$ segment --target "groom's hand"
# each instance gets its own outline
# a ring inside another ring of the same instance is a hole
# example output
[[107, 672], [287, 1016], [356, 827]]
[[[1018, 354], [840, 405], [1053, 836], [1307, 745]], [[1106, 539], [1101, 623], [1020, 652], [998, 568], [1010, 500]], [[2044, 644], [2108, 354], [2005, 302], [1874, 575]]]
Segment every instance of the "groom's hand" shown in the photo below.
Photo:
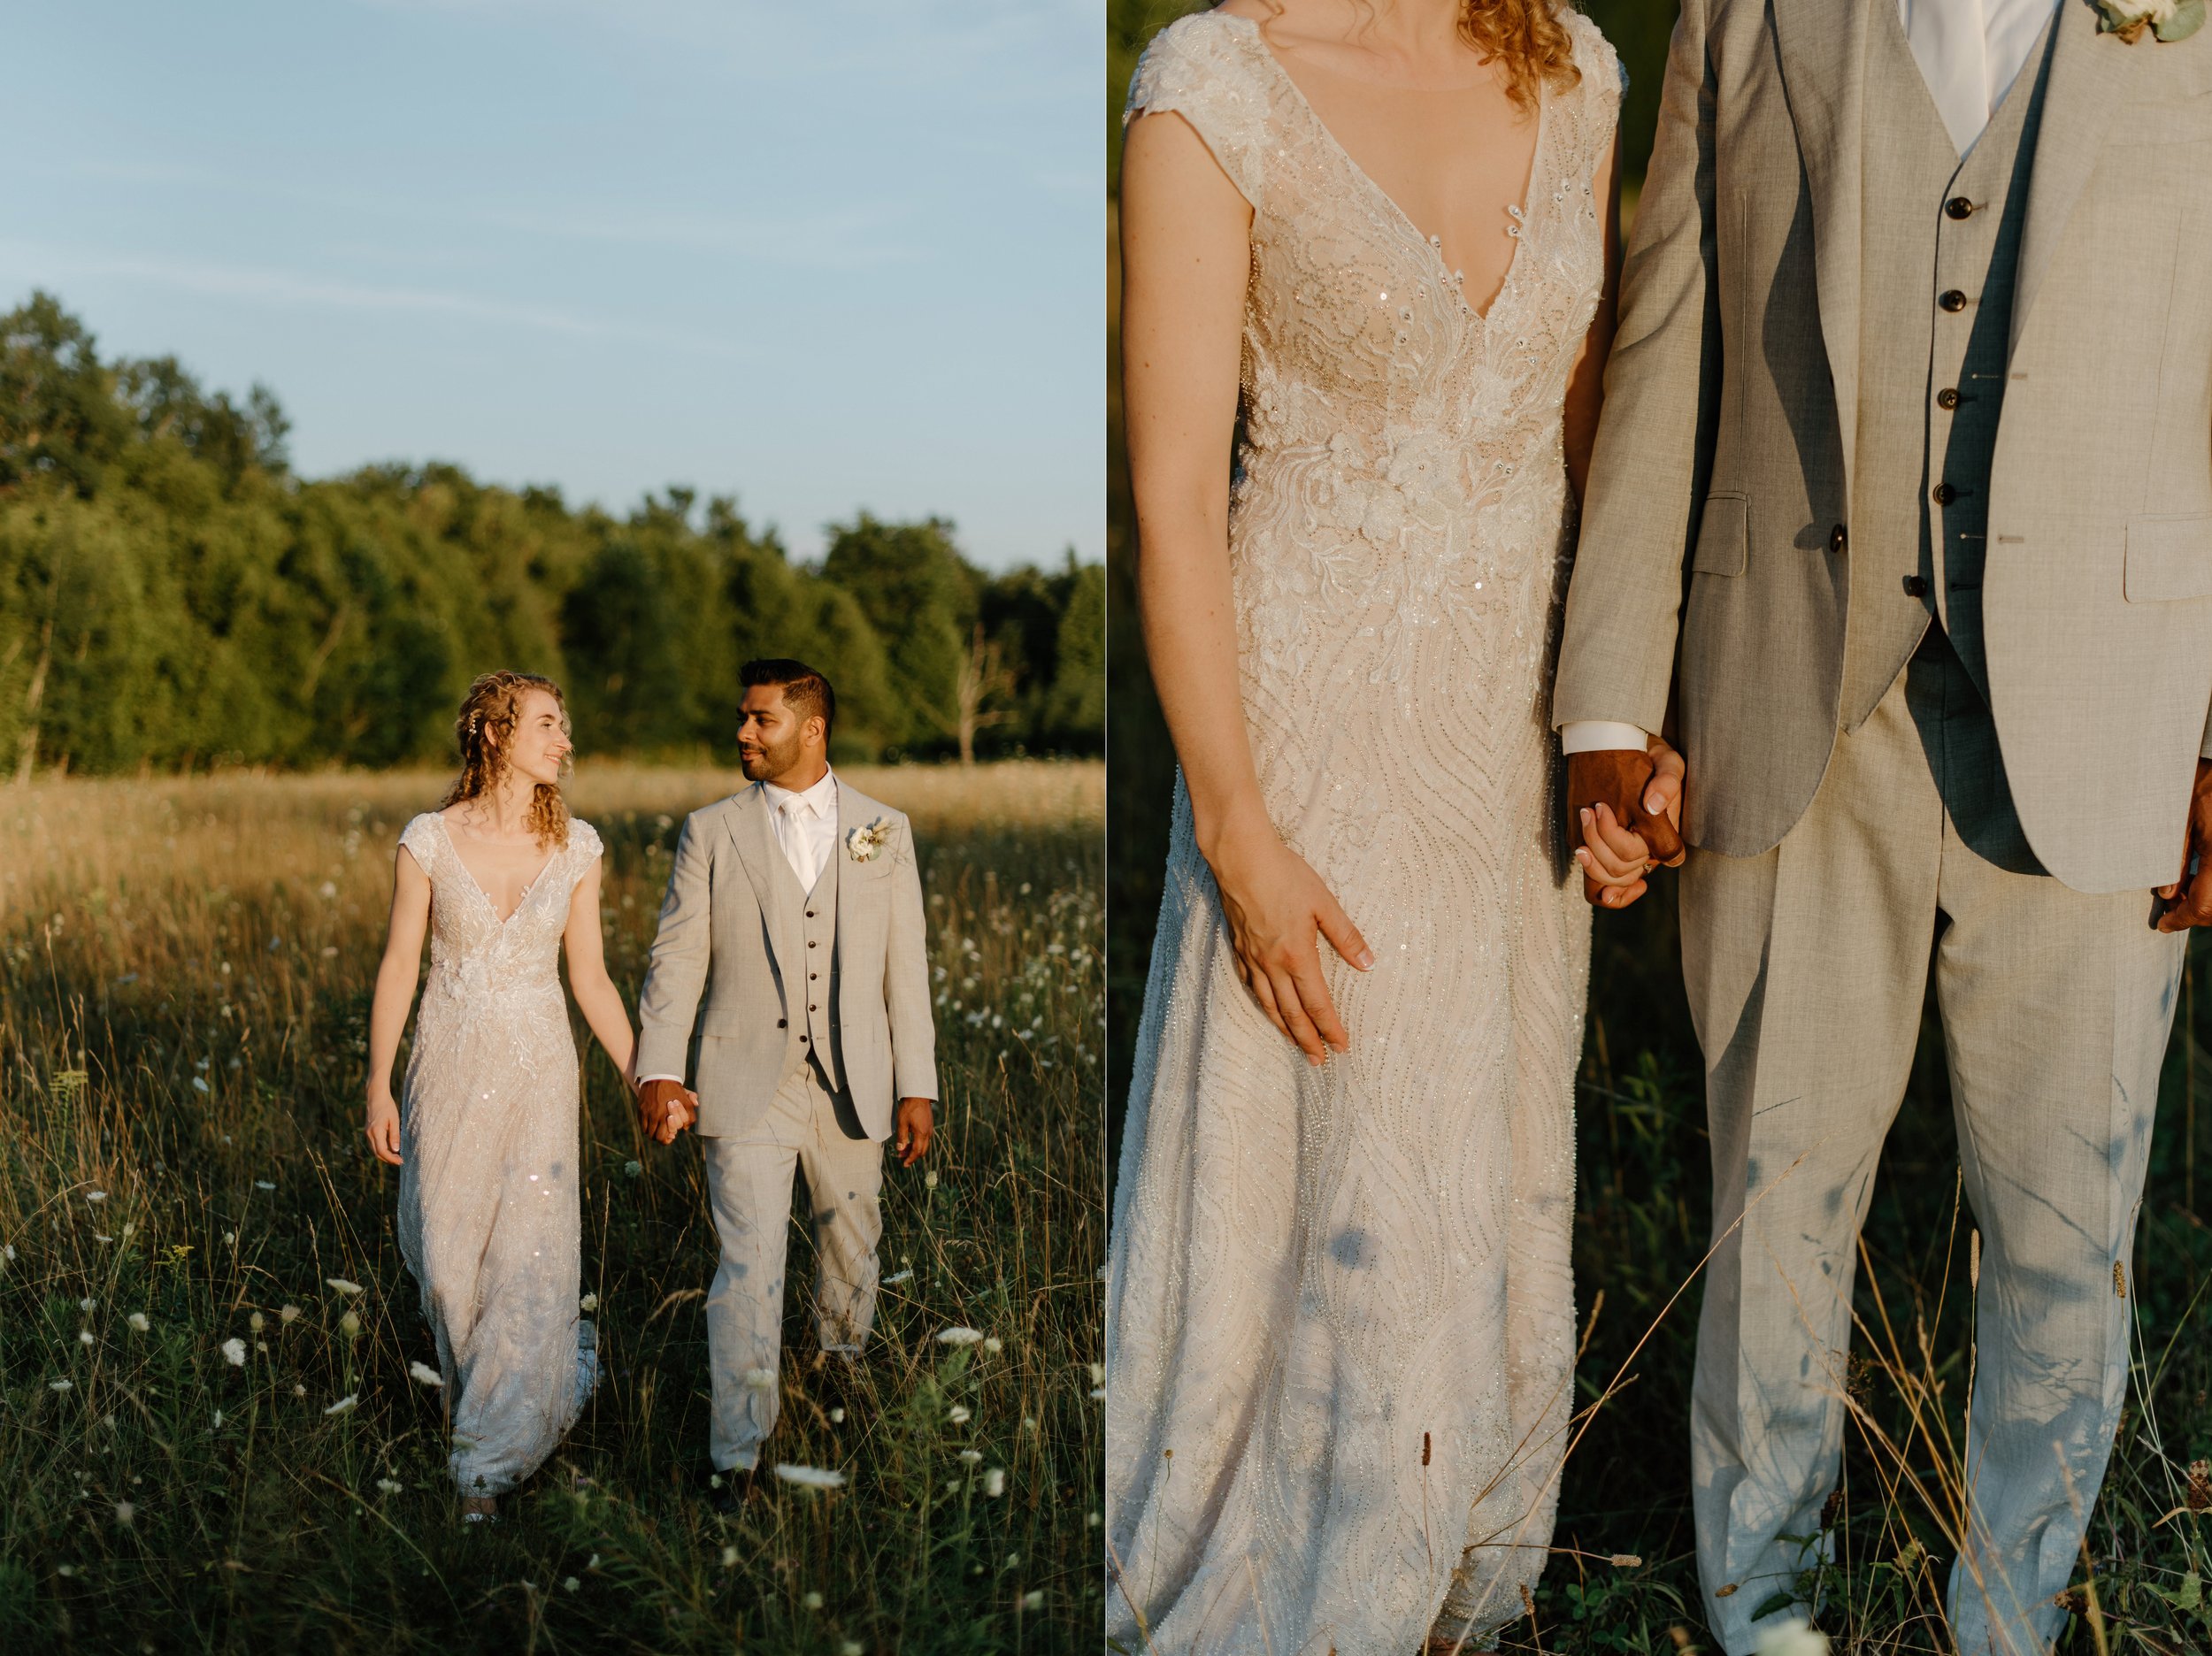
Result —
[[663, 1078], [646, 1081], [638, 1091], [638, 1106], [641, 1127], [647, 1137], [662, 1145], [672, 1144], [693, 1115], [686, 1101], [693, 1097], [680, 1081]]
[[2157, 930], [2169, 932], [2212, 924], [2212, 760], [2200, 759], [2187, 816], [2179, 876], [2175, 883], [2157, 888], [2157, 893], [2168, 904], [2157, 920]]
[[918, 1096], [900, 1099], [896, 1108], [895, 1146], [901, 1166], [911, 1166], [927, 1152], [933, 1136], [933, 1109], [932, 1100]]
[[1569, 755], [1567, 780], [1568, 832], [1584, 875], [1586, 901], [1612, 908], [1626, 908], [1647, 889], [1644, 876], [1651, 865], [1678, 866], [1687, 854], [1678, 829], [1686, 771], [1680, 755], [1661, 738], [1653, 737], [1648, 750], [1599, 749]]

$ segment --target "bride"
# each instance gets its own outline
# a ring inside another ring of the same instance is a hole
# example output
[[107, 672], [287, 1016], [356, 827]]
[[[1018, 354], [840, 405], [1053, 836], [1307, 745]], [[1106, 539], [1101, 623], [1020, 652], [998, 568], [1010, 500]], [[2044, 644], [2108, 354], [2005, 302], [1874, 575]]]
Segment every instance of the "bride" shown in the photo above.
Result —
[[[558, 784], [572, 746], [559, 687], [535, 676], [500, 671], [472, 684], [455, 726], [463, 768], [440, 810], [414, 816], [401, 834], [389, 933], [373, 1000], [365, 1132], [376, 1154], [400, 1168], [398, 1236], [437, 1340], [441, 1369], [452, 1395], [450, 1462], [466, 1521], [480, 1521], [550, 1455], [598, 1378], [593, 1325], [580, 1317], [579, 1071], [557, 960], [565, 943], [572, 989], [595, 1038], [627, 1079], [634, 1040], [624, 1004], [604, 968], [599, 916], [601, 840], [589, 824], [569, 816]], [[414, 993], [426, 930], [433, 958], [400, 1107], [389, 1092], [392, 1064]], [[688, 1120], [679, 1103], [666, 1138]]]
[[1554, 824], [1551, 648], [1613, 323], [1619, 65], [1598, 30], [1563, 0], [1231, 0], [1167, 27], [1147, 50], [1130, 92], [1122, 188], [1124, 372], [1146, 647], [1181, 770], [1117, 1189], [1108, 1297], [1110, 1636], [1175, 1654], [1479, 1649], [1521, 1609], [1548, 1548], [1571, 1404], [1571, 1108], [1587, 962], [1587, 896], [1616, 907], [1631, 882], [1577, 881]]

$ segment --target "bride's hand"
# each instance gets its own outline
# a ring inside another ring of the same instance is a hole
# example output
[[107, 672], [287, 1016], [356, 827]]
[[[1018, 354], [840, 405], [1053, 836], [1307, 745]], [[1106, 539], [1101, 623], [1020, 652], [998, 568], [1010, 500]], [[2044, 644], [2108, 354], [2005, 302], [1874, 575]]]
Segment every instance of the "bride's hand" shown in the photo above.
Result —
[[403, 1165], [400, 1147], [400, 1120], [397, 1107], [388, 1092], [371, 1096], [367, 1105], [365, 1133], [372, 1149], [380, 1159], [394, 1166]]
[[1323, 935], [1346, 961], [1362, 971], [1372, 968], [1373, 953], [1320, 877], [1263, 822], [1253, 829], [1225, 839], [1209, 857], [1218, 886], [1240, 977], [1268, 1016], [1317, 1066], [1325, 1060], [1329, 1047], [1348, 1051], [1349, 1039], [1322, 978], [1317, 934]]

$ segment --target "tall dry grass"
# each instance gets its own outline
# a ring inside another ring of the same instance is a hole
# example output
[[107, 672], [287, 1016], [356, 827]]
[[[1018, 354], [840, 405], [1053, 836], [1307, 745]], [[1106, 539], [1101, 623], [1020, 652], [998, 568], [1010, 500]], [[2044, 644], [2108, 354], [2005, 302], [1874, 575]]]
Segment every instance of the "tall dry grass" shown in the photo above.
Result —
[[[457, 1526], [439, 1395], [409, 1376], [431, 1351], [392, 1232], [394, 1184], [358, 1134], [366, 1016], [399, 826], [435, 802], [443, 778], [426, 774], [71, 782], [0, 788], [0, 1648], [96, 1650], [1043, 1652], [1090, 1647], [1097, 1624], [1098, 1307], [1102, 900], [1100, 766], [1038, 764], [849, 772], [915, 819], [928, 904], [944, 1094], [932, 1186], [916, 1171], [887, 1178], [884, 1292], [861, 1405], [841, 1423], [814, 1377], [803, 1293], [787, 1305], [784, 1414], [768, 1458], [844, 1471], [841, 1491], [776, 1485], [740, 1520], [714, 1516], [692, 1492], [707, 1432], [702, 1295], [714, 1259], [695, 1146], [641, 1143], [618, 1078], [584, 1036], [585, 1268], [610, 1375], [562, 1453], [490, 1528]], [[682, 812], [737, 786], [730, 773], [586, 766], [570, 797], [608, 841], [604, 902], [611, 970], [634, 995]], [[947, 1325], [972, 1325], [994, 1341], [955, 1349], [933, 1338]], [[802, 1230], [794, 1285], [811, 1269]]]

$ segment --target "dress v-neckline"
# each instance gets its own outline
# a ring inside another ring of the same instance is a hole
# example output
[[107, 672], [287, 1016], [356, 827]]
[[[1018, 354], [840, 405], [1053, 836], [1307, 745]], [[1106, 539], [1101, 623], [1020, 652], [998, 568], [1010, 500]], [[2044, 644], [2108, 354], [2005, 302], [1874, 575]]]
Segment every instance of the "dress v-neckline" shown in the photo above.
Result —
[[1361, 187], [1371, 194], [1432, 262], [1442, 282], [1467, 314], [1485, 326], [1514, 287], [1528, 237], [1530, 206], [1536, 197], [1548, 133], [1551, 97], [1548, 87], [1539, 86], [1538, 128], [1520, 203], [1505, 207], [1512, 224], [1507, 232], [1516, 244], [1499, 284], [1486, 307], [1479, 310], [1467, 300], [1463, 288], [1463, 272], [1454, 272], [1444, 261], [1440, 238], [1425, 235], [1407, 211], [1353, 156], [1320, 116], [1274, 49], [1267, 44], [1256, 20], [1229, 15], [1250, 29], [1254, 44], [1287, 88], [1310, 122]]
[[503, 931], [526, 905], [533, 892], [561, 855], [557, 849], [548, 855], [546, 861], [526, 885], [513, 910], [501, 916], [496, 904], [468, 866], [459, 851], [442, 812], [434, 812], [456, 862], [472, 888], [484, 902]]

